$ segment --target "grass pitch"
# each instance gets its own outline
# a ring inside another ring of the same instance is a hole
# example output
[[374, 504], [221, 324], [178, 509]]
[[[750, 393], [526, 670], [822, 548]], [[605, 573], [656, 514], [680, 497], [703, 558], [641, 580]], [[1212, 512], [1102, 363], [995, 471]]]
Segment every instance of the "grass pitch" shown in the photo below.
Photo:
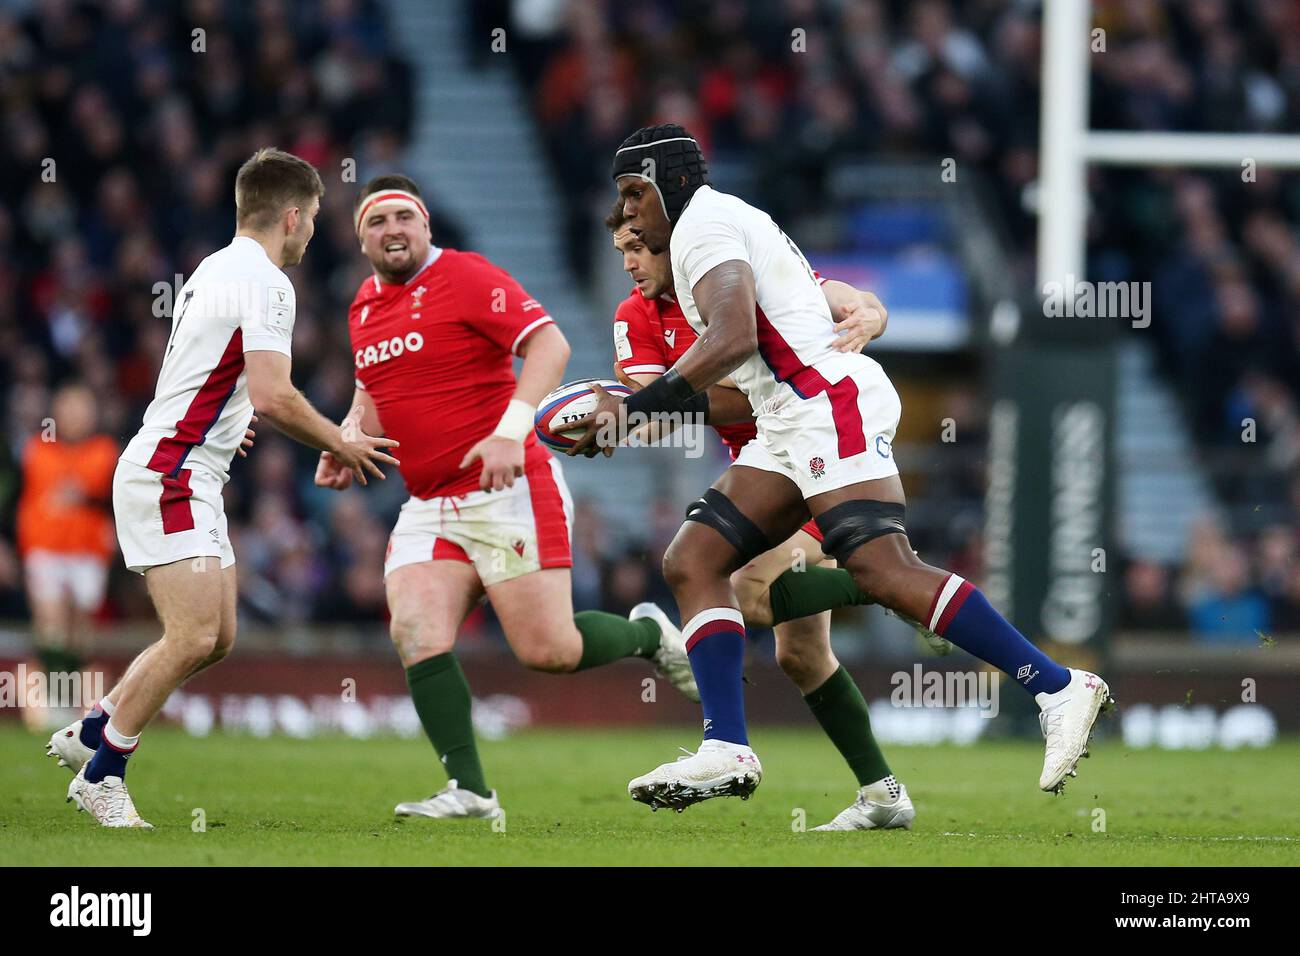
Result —
[[[919, 813], [913, 832], [797, 833], [801, 815], [809, 829], [830, 819], [854, 797], [853, 779], [827, 741], [816, 732], [756, 728], [754, 742], [763, 762], [765, 779], [752, 800], [718, 799], [678, 813], [650, 810], [627, 797], [626, 782], [695, 742], [691, 728], [644, 731], [537, 730], [481, 747], [490, 783], [499, 789], [506, 812], [503, 832], [487, 821], [396, 820], [390, 811], [396, 802], [425, 796], [442, 785], [442, 776], [425, 741], [388, 738], [360, 741], [333, 737], [304, 740], [223, 735], [198, 740], [168, 729], [149, 730], [129, 776], [137, 806], [157, 831], [104, 831], [64, 801], [70, 775], [43, 754], [44, 740], [9, 724], [0, 734], [0, 861], [9, 865], [838, 865], [1295, 865], [1300, 862], [1300, 742], [1285, 742], [1266, 750], [1187, 752], [1130, 751], [1114, 738], [1099, 741], [1062, 798], [1037, 791], [1042, 750], [1035, 743], [982, 743], [969, 747], [887, 747], [894, 771], [907, 785]], [[201, 807], [207, 831], [191, 828]]]

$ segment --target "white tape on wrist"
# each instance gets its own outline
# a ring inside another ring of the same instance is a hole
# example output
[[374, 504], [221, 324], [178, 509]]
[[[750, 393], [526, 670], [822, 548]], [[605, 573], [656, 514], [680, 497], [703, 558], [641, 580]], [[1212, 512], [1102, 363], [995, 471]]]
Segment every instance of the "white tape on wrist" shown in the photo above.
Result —
[[535, 407], [527, 402], [519, 399], [512, 399], [492, 434], [522, 442], [532, 430], [534, 426]]

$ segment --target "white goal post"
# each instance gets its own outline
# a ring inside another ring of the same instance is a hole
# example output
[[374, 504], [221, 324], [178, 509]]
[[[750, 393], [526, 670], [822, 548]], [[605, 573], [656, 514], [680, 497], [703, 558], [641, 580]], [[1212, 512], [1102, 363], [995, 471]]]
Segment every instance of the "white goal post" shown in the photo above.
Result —
[[1066, 276], [1084, 277], [1087, 201], [1086, 173], [1088, 163], [1153, 167], [1242, 167], [1245, 160], [1276, 168], [1300, 168], [1300, 135], [1167, 133], [1117, 131], [1099, 132], [1089, 130], [1089, 56], [1106, 54], [1091, 52], [1091, 0], [1044, 0], [1040, 130], [1039, 227], [1037, 249], [1037, 279], [1040, 292], [1049, 281], [1063, 282]]

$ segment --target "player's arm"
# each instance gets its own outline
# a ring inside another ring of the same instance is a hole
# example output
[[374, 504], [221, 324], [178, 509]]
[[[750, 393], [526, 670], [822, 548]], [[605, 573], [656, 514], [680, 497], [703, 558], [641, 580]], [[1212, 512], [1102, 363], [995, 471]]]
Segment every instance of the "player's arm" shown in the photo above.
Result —
[[[709, 387], [718, 384], [757, 350], [756, 305], [756, 285], [750, 265], [744, 260], [728, 259], [709, 269], [692, 288], [696, 306], [706, 327], [703, 333], [670, 370], [624, 401], [604, 391], [599, 385], [593, 384], [593, 391], [600, 397], [594, 412], [573, 426], [586, 429], [586, 434], [565, 452], [570, 456], [581, 454], [591, 457], [602, 449], [608, 457], [624, 436], [624, 423], [637, 413], [650, 418], [666, 414], [676, 417], [700, 417], [709, 422]], [[598, 435], [614, 436], [615, 442], [603, 446], [596, 444]], [[625, 403], [627, 418], [620, 418], [618, 406]]]
[[[738, 390], [734, 382], [728, 376], [708, 390], [709, 404], [707, 425], [725, 425], [745, 423], [753, 420], [752, 409], [748, 401]], [[633, 364], [638, 361], [634, 359], [618, 363], [614, 367], [616, 378], [635, 392], [651, 384], [661, 376], [663, 372], [636, 372], [630, 374], [623, 369], [623, 364]], [[655, 419], [637, 429], [628, 439], [635, 437], [638, 442], [649, 443], [656, 441], [670, 433], [677, 424], [677, 419]]]
[[552, 323], [543, 326], [526, 339], [519, 347], [519, 353], [524, 359], [513, 398], [526, 402], [535, 407], [545, 396], [560, 384], [571, 353], [571, 349], [564, 335], [556, 325]]
[[[660, 420], [647, 422], [628, 435], [625, 440], [626, 443], [651, 444], [665, 437], [673, 431], [676, 423], [671, 420]], [[634, 392], [638, 391], [656, 380], [663, 373], [640, 373], [629, 375], [616, 364], [615, 369], [616, 378]]]
[[493, 433], [478, 442], [469, 450], [460, 464], [461, 469], [480, 459], [483, 465], [479, 487], [487, 492], [513, 486], [514, 479], [524, 474], [524, 440], [532, 430], [537, 406], [541, 399], [560, 384], [572, 349], [557, 325], [548, 322], [529, 335], [518, 347], [517, 353], [524, 358], [516, 389], [506, 410]]
[[366, 471], [382, 480], [384, 476], [377, 463], [400, 464], [397, 460], [380, 449], [394, 446], [398, 443], [390, 439], [370, 437], [358, 426], [358, 417], [352, 412], [340, 427], [320, 414], [293, 384], [290, 377], [291, 363], [289, 356], [279, 351], [255, 350], [244, 353], [249, 397], [259, 416], [265, 418], [286, 435], [304, 444], [330, 453], [362, 483], [366, 483]]
[[[358, 384], [354, 390], [354, 395], [347, 418], [355, 417], [362, 432], [368, 435], [383, 436], [384, 433], [373, 398]], [[345, 466], [328, 451], [322, 451], [314, 479], [316, 485], [342, 491], [350, 487], [354, 473]]]
[[728, 377], [708, 389], [708, 421], [710, 425], [720, 426], [747, 423], [754, 421], [753, 409], [748, 399]]
[[[753, 421], [753, 410], [748, 400], [729, 377], [709, 388], [708, 425], [727, 425], [747, 423]], [[659, 378], [659, 374], [639, 374], [628, 376], [615, 367], [620, 380], [635, 392]], [[649, 423], [640, 430], [644, 440], [651, 441], [668, 433], [671, 429], [672, 421], [664, 422], [656, 420]], [[661, 424], [670, 426], [659, 430]]]
[[663, 379], [668, 380], [674, 371], [685, 383], [675, 389], [683, 394], [688, 386], [692, 395], [704, 391], [730, 374], [757, 350], [756, 303], [756, 283], [749, 263], [741, 260], [727, 260], [710, 269], [695, 285], [692, 290], [701, 321], [706, 325], [703, 333]]
[[366, 434], [380, 436], [385, 435], [374, 400], [366, 390], [358, 386], [354, 388], [354, 394], [348, 414], [358, 416], [359, 425]]
[[834, 330], [839, 337], [833, 346], [836, 350], [844, 352], [859, 352], [869, 343], [883, 334], [887, 325], [888, 314], [883, 304], [874, 293], [858, 289], [846, 283], [836, 280], [825, 280], [820, 284], [835, 323]]

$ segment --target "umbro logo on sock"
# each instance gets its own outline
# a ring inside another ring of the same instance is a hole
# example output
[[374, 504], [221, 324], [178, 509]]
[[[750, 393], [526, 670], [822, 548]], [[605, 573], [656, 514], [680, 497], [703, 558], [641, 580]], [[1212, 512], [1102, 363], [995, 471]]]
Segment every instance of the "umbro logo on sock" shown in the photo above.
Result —
[[1017, 679], [1023, 683], [1027, 683], [1039, 674], [1038, 670], [1033, 670], [1032, 665], [1027, 664], [1018, 669], [1017, 675]]

